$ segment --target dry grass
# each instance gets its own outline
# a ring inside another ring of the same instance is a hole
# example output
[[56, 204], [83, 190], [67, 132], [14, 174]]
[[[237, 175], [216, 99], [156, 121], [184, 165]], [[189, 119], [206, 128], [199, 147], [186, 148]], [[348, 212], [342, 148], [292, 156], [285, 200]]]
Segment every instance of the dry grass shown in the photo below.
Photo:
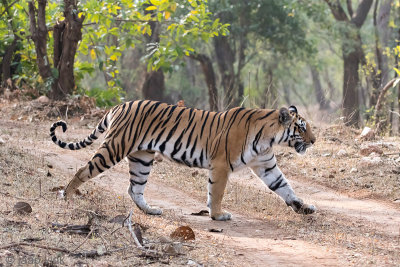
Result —
[[[176, 265], [186, 264], [190, 260], [201, 263], [205, 261], [210, 264], [217, 264], [227, 252], [217, 249], [218, 243], [203, 244], [197, 241], [182, 243], [170, 239], [169, 235], [180, 223], [175, 214], [167, 214], [162, 217], [146, 216], [135, 208], [133, 220], [142, 227], [144, 240], [147, 247], [160, 253], [160, 257], [147, 257], [139, 256], [143, 253], [136, 248], [127, 228], [118, 223], [109, 223], [110, 219], [118, 215], [127, 216], [132, 206], [132, 202], [124, 197], [118, 197], [113, 193], [97, 187], [90, 183], [81, 188], [82, 196], [76, 197], [69, 201], [58, 200], [53, 189], [63, 185], [70, 177], [64, 175], [61, 171], [51, 167], [42, 156], [35, 156], [14, 146], [3, 144], [0, 148], [0, 174], [1, 178], [0, 203], [0, 244], [4, 245], [21, 242], [30, 242], [55, 248], [65, 249], [75, 253], [94, 251], [103, 251], [105, 255], [89, 258], [75, 257], [61, 252], [34, 247], [24, 246], [19, 246], [0, 251], [1, 259], [13, 260], [15, 265], [22, 265], [26, 263], [31, 263], [63, 265], [89, 264], [93, 266], [107, 266], [111, 263], [121, 266], [157, 263]], [[51, 228], [51, 223], [82, 225], [86, 224], [89, 218], [93, 218], [91, 229], [95, 232], [89, 236], [56, 232]], [[28, 202], [32, 207], [33, 213], [24, 215], [14, 212], [13, 207], [18, 200]], [[177, 248], [179, 255], [169, 255], [168, 249], [171, 244]], [[209, 258], [210, 253], [215, 255], [216, 250], [221, 257]]]

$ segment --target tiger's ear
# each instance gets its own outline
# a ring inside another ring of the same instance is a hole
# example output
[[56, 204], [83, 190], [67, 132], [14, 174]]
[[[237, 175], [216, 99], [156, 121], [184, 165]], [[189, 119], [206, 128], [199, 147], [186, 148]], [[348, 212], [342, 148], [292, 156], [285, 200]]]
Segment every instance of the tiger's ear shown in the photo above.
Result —
[[279, 111], [279, 123], [285, 127], [289, 125], [292, 120], [292, 116], [290, 114], [288, 109], [286, 108], [281, 108]]
[[296, 107], [292, 105], [292, 106], [289, 107], [289, 111], [294, 113], [297, 114], [298, 114], [297, 108]]

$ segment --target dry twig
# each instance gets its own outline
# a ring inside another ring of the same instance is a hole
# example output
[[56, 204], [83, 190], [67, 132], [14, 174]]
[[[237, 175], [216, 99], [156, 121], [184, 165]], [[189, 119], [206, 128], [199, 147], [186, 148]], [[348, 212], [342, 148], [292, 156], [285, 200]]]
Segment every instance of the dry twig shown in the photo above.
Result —
[[134, 240], [137, 247], [141, 249], [143, 249], [143, 247], [140, 243], [137, 237], [132, 228], [132, 222], [131, 217], [132, 219], [132, 213], [133, 213], [131, 210], [128, 218], [128, 228]]

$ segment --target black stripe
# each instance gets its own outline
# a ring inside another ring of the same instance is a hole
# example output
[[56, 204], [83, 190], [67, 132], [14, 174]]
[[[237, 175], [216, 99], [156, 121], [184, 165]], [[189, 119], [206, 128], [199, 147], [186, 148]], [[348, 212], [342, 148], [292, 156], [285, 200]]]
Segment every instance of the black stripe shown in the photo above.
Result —
[[208, 119], [210, 113], [211, 112], [207, 111], [207, 115], [206, 115], [205, 119], [201, 128], [200, 138], [201, 138], [203, 134], [204, 128]]
[[143, 165], [144, 166], [148, 167], [152, 165], [153, 161], [154, 160], [150, 160], [149, 162], [144, 161], [141, 159], [134, 157], [129, 157], [128, 155], [128, 159], [133, 162], [137, 162]]
[[108, 166], [105, 159], [103, 155], [99, 153], [98, 153], [94, 155], [92, 159], [93, 161], [95, 158], [99, 158], [100, 160], [100, 164], [101, 162], [102, 166], [108, 169], [111, 167], [109, 166]]
[[190, 153], [190, 157], [192, 158], [197, 144], [198, 137], [196, 136], [193, 146]]
[[131, 179], [130, 182], [132, 186], [139, 185], [145, 185], [147, 182], [147, 180], [143, 182], [138, 182]]
[[92, 175], [92, 174], [94, 167], [91, 161], [88, 162], [90, 175]]
[[261, 117], [256, 120], [262, 120], [268, 117], [273, 113], [276, 111], [274, 110], [271, 111], [267, 113], [267, 114], [262, 117]]
[[129, 171], [130, 175], [136, 176], [137, 177], [141, 177], [138, 175], [134, 172], [130, 170]]
[[276, 191], [280, 186], [283, 180], [283, 177], [281, 173], [276, 179], [269, 187], [272, 191]]
[[212, 178], [209, 178], [208, 183], [213, 184], [216, 182], [212, 182], [211, 179]]
[[263, 130], [264, 126], [263, 126], [256, 135], [254, 140], [253, 143], [252, 148], [256, 153], [257, 155], [258, 153], [257, 149], [256, 147], [258, 143], [261, 136], [261, 134]]
[[267, 162], [273, 159], [274, 158], [274, 154], [268, 159], [260, 161], [261, 162]]
[[265, 169], [265, 173], [267, 173], [274, 169], [276, 166], [276, 164], [274, 164], [271, 168], [267, 168]]

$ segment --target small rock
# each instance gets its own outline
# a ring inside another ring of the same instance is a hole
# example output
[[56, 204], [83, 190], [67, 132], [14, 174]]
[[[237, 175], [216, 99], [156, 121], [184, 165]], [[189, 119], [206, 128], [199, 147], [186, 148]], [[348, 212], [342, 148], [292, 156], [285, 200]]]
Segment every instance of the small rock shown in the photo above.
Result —
[[350, 171], [350, 173], [354, 173], [358, 172], [357, 168], [352, 168]]
[[196, 171], [192, 172], [192, 177], [194, 177], [198, 175], [199, 174], [198, 170], [194, 170]]
[[339, 171], [341, 172], [345, 172], [346, 169], [344, 168], [340, 168]]
[[174, 243], [172, 244], [168, 244], [163, 247], [163, 251], [166, 253], [171, 256], [180, 254], [180, 252], [182, 248], [182, 244], [178, 244]]
[[335, 176], [333, 174], [329, 174], [328, 178], [329, 177], [330, 178], [334, 178]]
[[368, 146], [363, 148], [358, 152], [363, 156], [368, 156], [373, 153], [375, 153], [381, 155], [383, 154], [383, 150], [379, 147], [375, 145], [370, 145]]
[[173, 232], [172, 232], [170, 236], [172, 239], [176, 239], [186, 241], [191, 240], [195, 240], [195, 235], [192, 229], [188, 226], [180, 226]]
[[190, 259], [189, 259], [187, 263], [186, 264], [190, 266], [204, 266], [200, 264], [199, 264], [196, 262]]
[[0, 145], [1, 145], [5, 143], [4, 138], [3, 140], [0, 136]]
[[360, 139], [365, 140], [373, 140], [375, 137], [375, 133], [372, 129], [368, 127], [364, 127], [364, 128], [361, 134], [360, 135]]
[[396, 203], [399, 203], [400, 205], [400, 198], [396, 199], [392, 202]]
[[37, 102], [44, 104], [46, 104], [50, 102], [49, 98], [46, 96], [39, 96], [41, 97], [37, 98]]
[[342, 149], [337, 152], [337, 156], [342, 157], [343, 156], [347, 156], [348, 154], [346, 150]]
[[111, 223], [121, 224], [124, 223], [127, 218], [127, 216], [125, 215], [116, 215], [116, 216], [108, 221]]
[[30, 204], [26, 202], [17, 202], [14, 206], [14, 211], [20, 214], [28, 214], [32, 212], [32, 208]]
[[100, 256], [104, 255], [104, 254], [106, 251], [106, 249], [104, 245], [101, 245], [97, 247], [97, 254]]

